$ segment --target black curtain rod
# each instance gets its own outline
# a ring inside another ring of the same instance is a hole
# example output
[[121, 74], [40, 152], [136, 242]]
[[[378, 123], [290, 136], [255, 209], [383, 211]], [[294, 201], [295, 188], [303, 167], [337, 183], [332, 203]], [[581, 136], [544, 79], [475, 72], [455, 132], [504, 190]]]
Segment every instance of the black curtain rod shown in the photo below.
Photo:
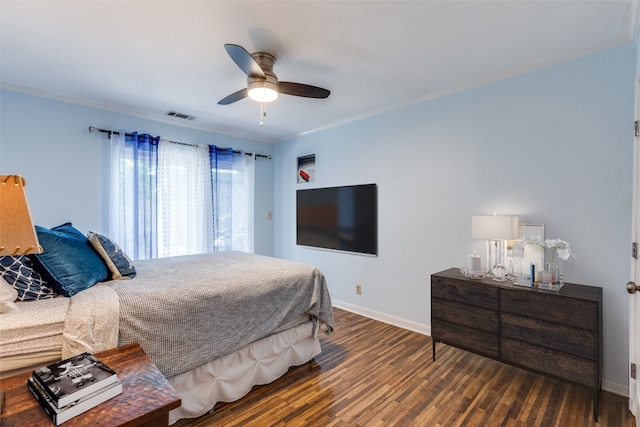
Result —
[[[110, 135], [114, 134], [116, 135], [120, 135], [119, 131], [100, 129], [89, 125], [89, 132], [93, 133], [94, 132], [107, 133]], [[177, 141], [167, 140], [167, 141], [172, 143], [177, 144], [195, 147], [199, 145], [187, 143]], [[255, 152], [255, 157], [271, 159], [271, 155], [267, 155], [256, 153]], [[254, 154], [250, 152], [246, 152], [245, 155], [249, 156], [253, 156]], [[233, 150], [233, 153], [240, 154], [241, 152], [237, 150]], [[134, 135], [126, 132], [126, 136], [132, 137]], [[217, 149], [220, 151], [225, 151], [222, 149]]]

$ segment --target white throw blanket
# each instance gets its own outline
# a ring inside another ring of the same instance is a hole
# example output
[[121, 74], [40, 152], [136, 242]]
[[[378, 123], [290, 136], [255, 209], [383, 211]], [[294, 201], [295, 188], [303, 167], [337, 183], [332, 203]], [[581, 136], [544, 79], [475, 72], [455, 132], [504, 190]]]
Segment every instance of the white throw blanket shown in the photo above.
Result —
[[118, 343], [119, 321], [119, 299], [117, 293], [104, 283], [100, 283], [71, 297], [64, 326], [62, 350], [62, 358], [65, 359], [84, 352], [94, 353], [116, 347]]

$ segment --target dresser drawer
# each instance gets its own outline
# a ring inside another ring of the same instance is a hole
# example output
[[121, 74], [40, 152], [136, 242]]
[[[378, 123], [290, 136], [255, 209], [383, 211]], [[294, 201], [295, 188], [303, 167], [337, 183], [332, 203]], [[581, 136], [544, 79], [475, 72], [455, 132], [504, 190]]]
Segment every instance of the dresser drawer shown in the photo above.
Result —
[[439, 341], [456, 346], [456, 347], [489, 357], [497, 359], [499, 355], [499, 336], [496, 334], [492, 334], [476, 329], [445, 321], [437, 318], [432, 318], [432, 329], [431, 333], [434, 341]]
[[454, 301], [465, 304], [497, 311], [499, 299], [499, 288], [481, 283], [469, 281], [465, 281], [440, 277], [432, 276], [431, 285], [431, 293], [432, 297]]
[[599, 379], [599, 366], [597, 361], [587, 359], [564, 353], [548, 348], [543, 347], [504, 337], [501, 338], [500, 347], [501, 360], [509, 363], [536, 371], [545, 374], [564, 379], [596, 389], [600, 388]]
[[454, 301], [437, 298], [433, 297], [431, 303], [431, 308], [432, 318], [437, 318], [452, 323], [498, 335], [499, 331], [499, 317], [497, 311], [479, 307], [467, 305]]
[[501, 311], [518, 315], [525, 313], [529, 317], [595, 331], [599, 331], [599, 312], [598, 303], [564, 297], [557, 294], [540, 292], [524, 292], [513, 289], [502, 289], [500, 293], [500, 303]]
[[536, 319], [507, 313], [500, 313], [500, 328], [502, 336], [515, 339], [537, 345], [546, 347], [563, 352], [597, 361], [599, 356], [599, 347], [598, 334], [594, 331]]

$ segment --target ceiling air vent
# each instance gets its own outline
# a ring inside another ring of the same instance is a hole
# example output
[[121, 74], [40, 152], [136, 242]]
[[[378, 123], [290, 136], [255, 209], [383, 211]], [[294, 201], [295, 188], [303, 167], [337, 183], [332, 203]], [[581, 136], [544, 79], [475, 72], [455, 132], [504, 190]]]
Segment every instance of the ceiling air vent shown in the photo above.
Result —
[[195, 116], [177, 112], [173, 111], [170, 110], [165, 113], [165, 115], [181, 119], [190, 120], [192, 121], [197, 119], [197, 117]]

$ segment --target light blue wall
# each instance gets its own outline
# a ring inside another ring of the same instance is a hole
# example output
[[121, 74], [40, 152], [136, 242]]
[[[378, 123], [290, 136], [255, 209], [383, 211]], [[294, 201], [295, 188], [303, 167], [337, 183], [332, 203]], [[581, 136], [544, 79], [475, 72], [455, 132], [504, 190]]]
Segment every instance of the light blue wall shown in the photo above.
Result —
[[[135, 131], [157, 135], [170, 140], [196, 144], [212, 144], [272, 155], [273, 144], [264, 143], [241, 139], [126, 115], [3, 90], [0, 94], [0, 173], [5, 174], [21, 174], [27, 179], [27, 193], [34, 223], [50, 228], [70, 220], [79, 230], [106, 233], [108, 226], [108, 208], [107, 204], [108, 186], [108, 143], [105, 134], [88, 132], [89, 125], [105, 129]], [[273, 230], [272, 221], [267, 219], [267, 212], [273, 210], [273, 160], [257, 158], [256, 162], [255, 217], [255, 252], [267, 255], [273, 254]]]
[[[324, 272], [334, 300], [372, 312], [377, 312], [428, 327], [430, 323], [430, 274], [451, 267], [465, 265], [467, 256], [478, 244], [471, 239], [470, 220], [473, 214], [519, 214], [522, 222], [544, 223], [546, 237], [567, 239], [578, 258], [567, 262], [565, 271], [568, 281], [604, 287], [604, 387], [626, 394], [628, 358], [628, 298], [624, 285], [629, 279], [630, 263], [635, 45], [631, 44], [505, 80], [277, 144], [275, 160], [275, 256], [317, 264]], [[302, 188], [331, 186], [377, 182], [379, 210], [379, 256], [371, 257], [298, 247], [295, 243], [295, 190]], [[296, 184], [296, 157], [314, 153], [316, 157], [316, 183]], [[362, 284], [362, 295], [355, 295], [355, 284]]]

